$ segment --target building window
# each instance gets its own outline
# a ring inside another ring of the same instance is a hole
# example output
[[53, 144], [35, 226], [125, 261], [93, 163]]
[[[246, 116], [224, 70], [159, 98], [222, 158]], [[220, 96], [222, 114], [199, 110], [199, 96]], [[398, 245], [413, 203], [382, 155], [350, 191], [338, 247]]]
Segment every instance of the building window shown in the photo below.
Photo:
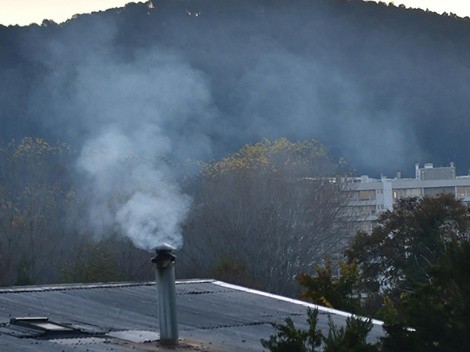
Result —
[[470, 186], [457, 186], [457, 197], [470, 197]]
[[432, 188], [424, 188], [424, 195], [427, 196], [433, 196], [444, 193], [449, 193], [454, 194], [454, 187], [434, 187]]
[[371, 200], [375, 200], [375, 191], [373, 190], [365, 190], [363, 191], [359, 191], [359, 196], [360, 200], [364, 201]]
[[393, 192], [393, 198], [396, 200], [401, 199], [407, 197], [417, 197], [421, 196], [421, 189], [417, 188], [409, 188], [407, 189], [394, 189]]

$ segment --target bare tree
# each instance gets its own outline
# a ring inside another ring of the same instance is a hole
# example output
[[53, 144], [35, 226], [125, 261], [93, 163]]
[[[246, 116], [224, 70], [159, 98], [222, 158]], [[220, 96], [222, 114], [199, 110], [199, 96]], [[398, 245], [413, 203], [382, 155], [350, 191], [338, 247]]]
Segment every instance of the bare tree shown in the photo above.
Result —
[[68, 188], [65, 183], [66, 165], [66, 159], [69, 151], [68, 146], [60, 143], [53, 145], [42, 139], [25, 138], [19, 143], [14, 141], [0, 146], [0, 276], [0, 283], [5, 284], [12, 284], [33, 283], [49, 275], [54, 269], [54, 261], [57, 257], [56, 253], [58, 248], [64, 241], [62, 230], [66, 204], [70, 196]]
[[[314, 141], [294, 143], [282, 139], [273, 142], [265, 140], [257, 144], [244, 147], [240, 152], [219, 162], [206, 166], [200, 180], [199, 191], [184, 231], [185, 243], [183, 250], [183, 269], [188, 276], [217, 274], [227, 280], [231, 280], [231, 270], [235, 273], [234, 281], [274, 292], [293, 295], [297, 292], [296, 275], [328, 254], [339, 252], [348, 233], [347, 220], [343, 213], [347, 193], [343, 192], [344, 182], [338, 182], [337, 176], [338, 168], [329, 158], [323, 147]], [[245, 271], [241, 276], [240, 270]]]
[[[35, 139], [27, 137], [18, 142], [12, 141], [0, 145], [0, 285], [13, 285], [46, 283], [76, 280], [104, 280], [108, 281], [120, 279], [143, 280], [153, 277], [151, 267], [147, 262], [150, 255], [134, 247], [129, 240], [124, 239], [111, 229], [97, 234], [90, 224], [88, 214], [91, 207], [87, 191], [81, 182], [74, 182], [73, 166], [75, 161], [69, 146], [61, 143], [51, 143], [39, 138]], [[117, 191], [106, 200], [111, 208], [126, 195]]]

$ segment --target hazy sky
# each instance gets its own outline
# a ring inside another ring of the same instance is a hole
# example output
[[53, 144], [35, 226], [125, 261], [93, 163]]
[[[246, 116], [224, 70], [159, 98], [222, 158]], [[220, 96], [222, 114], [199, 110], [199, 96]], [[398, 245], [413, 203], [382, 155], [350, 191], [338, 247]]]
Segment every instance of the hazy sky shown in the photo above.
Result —
[[51, 19], [58, 23], [63, 22], [70, 18], [75, 14], [86, 13], [103, 10], [115, 7], [121, 7], [130, 2], [146, 2], [137, 0], [0, 0], [0, 24], [7, 25], [12, 25], [16, 24], [23, 25], [27, 25], [34, 22], [39, 24], [45, 19]]
[[[444, 12], [457, 14], [458, 16], [463, 17], [470, 16], [470, 0], [395, 0], [393, 1], [381, 0], [382, 2], [393, 3], [397, 6], [403, 4], [407, 7], [415, 8], [428, 9], [435, 12], [440, 13]], [[365, 0], [368, 1], [379, 1], [373, 0]]]
[[[71, 18], [75, 14], [104, 10], [113, 7], [120, 7], [129, 2], [143, 2], [148, 1], [136, 0], [0, 0], [0, 24], [7, 25], [27, 25], [34, 22], [39, 24], [45, 19], [51, 19], [59, 23]], [[392, 2], [396, 5], [404, 4], [408, 7], [413, 7], [427, 9], [440, 13], [445, 12], [451, 12], [463, 17], [470, 16], [470, 1], [465, 0], [396, 0]]]

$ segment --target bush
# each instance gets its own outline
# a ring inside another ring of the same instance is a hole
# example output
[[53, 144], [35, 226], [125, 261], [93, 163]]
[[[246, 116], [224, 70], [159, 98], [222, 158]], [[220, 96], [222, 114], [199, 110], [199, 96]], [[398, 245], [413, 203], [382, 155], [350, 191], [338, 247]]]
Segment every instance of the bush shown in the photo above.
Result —
[[318, 316], [318, 309], [312, 310], [309, 309], [307, 313], [308, 316], [307, 321], [309, 326], [308, 330], [296, 329], [291, 318], [286, 318], [285, 324], [273, 324], [273, 327], [277, 330], [276, 334], [270, 336], [269, 340], [261, 339], [262, 346], [272, 352], [372, 352], [379, 351], [379, 344], [371, 344], [367, 343], [366, 338], [372, 327], [372, 323], [370, 319], [366, 320], [352, 316], [347, 319], [345, 327], [336, 327], [330, 317], [329, 320], [329, 331], [327, 336], [324, 336], [320, 330], [317, 330]]

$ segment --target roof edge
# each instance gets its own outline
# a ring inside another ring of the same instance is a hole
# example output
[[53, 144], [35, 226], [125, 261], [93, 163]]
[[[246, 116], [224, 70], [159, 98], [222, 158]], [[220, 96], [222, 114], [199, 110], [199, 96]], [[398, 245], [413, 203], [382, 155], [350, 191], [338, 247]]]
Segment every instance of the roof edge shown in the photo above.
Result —
[[[347, 317], [358, 317], [362, 319], [368, 319], [370, 318], [362, 317], [358, 316], [351, 313], [318, 305], [295, 299], [290, 298], [283, 296], [273, 294], [253, 289], [245, 288], [246, 287], [231, 284], [220, 281], [213, 281], [212, 283], [219, 286], [233, 289], [245, 292], [276, 299], [286, 302], [297, 304], [303, 306], [314, 309], [318, 309], [318, 311], [342, 316]], [[371, 322], [375, 325], [383, 326], [384, 322], [376, 319], [371, 319]]]

